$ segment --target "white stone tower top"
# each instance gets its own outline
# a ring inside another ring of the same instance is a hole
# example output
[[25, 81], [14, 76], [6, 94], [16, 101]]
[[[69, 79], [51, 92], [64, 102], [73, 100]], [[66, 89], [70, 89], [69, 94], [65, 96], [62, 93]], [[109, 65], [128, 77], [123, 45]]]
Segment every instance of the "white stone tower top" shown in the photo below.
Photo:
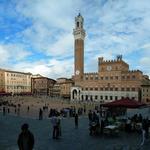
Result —
[[80, 39], [84, 40], [85, 36], [85, 31], [83, 27], [84, 22], [84, 18], [82, 17], [80, 13], [79, 13], [77, 17], [75, 17], [75, 29], [73, 31], [74, 37], [76, 41], [76, 39]]

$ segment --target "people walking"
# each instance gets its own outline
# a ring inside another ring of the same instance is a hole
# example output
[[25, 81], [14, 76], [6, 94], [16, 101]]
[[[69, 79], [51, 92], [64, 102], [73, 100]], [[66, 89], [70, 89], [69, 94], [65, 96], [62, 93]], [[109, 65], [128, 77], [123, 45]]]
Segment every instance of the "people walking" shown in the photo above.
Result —
[[28, 129], [29, 127], [29, 125], [25, 123], [25, 125], [24, 123], [21, 127], [21, 131], [22, 130], [18, 137], [17, 143], [18, 143], [19, 150], [33, 150], [34, 144], [34, 137], [30, 130]]

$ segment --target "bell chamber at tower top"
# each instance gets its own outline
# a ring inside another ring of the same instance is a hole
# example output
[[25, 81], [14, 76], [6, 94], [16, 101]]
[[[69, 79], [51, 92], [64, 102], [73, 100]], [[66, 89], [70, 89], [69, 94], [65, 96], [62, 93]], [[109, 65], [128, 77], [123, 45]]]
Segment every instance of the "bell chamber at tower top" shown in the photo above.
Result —
[[83, 39], [84, 41], [85, 35], [85, 31], [83, 27], [84, 22], [84, 18], [82, 17], [80, 13], [79, 14], [79, 15], [75, 17], [75, 29], [73, 30], [74, 38], [77, 39]]
[[82, 30], [83, 26], [84, 20], [82, 16], [81, 16], [79, 12], [79, 15], [76, 17], [75, 18], [76, 29], [79, 28], [81, 28]]

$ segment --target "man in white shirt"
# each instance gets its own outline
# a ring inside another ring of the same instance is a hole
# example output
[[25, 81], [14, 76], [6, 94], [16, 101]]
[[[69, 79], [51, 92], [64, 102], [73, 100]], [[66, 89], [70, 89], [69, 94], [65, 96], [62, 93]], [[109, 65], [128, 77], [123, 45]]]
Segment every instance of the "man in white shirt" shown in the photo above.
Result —
[[57, 139], [58, 137], [58, 133], [59, 135], [58, 130], [58, 119], [56, 115], [54, 115], [53, 117], [52, 115], [51, 122], [53, 126], [53, 136], [52, 134], [53, 139]]

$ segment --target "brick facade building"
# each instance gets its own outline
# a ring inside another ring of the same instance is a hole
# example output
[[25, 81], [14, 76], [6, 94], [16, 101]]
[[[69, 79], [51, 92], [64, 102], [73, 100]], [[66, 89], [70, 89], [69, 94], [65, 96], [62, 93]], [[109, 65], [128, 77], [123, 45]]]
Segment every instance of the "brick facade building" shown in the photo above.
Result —
[[73, 80], [72, 79], [64, 78], [58, 78], [53, 88], [53, 96], [56, 97], [66, 98], [70, 98], [71, 92], [71, 88], [73, 85]]
[[43, 95], [47, 96], [53, 93], [50, 92], [56, 82], [55, 80], [45, 77], [38, 77], [36, 78], [32, 78], [31, 81], [32, 84], [31, 85], [32, 93], [35, 95]]

